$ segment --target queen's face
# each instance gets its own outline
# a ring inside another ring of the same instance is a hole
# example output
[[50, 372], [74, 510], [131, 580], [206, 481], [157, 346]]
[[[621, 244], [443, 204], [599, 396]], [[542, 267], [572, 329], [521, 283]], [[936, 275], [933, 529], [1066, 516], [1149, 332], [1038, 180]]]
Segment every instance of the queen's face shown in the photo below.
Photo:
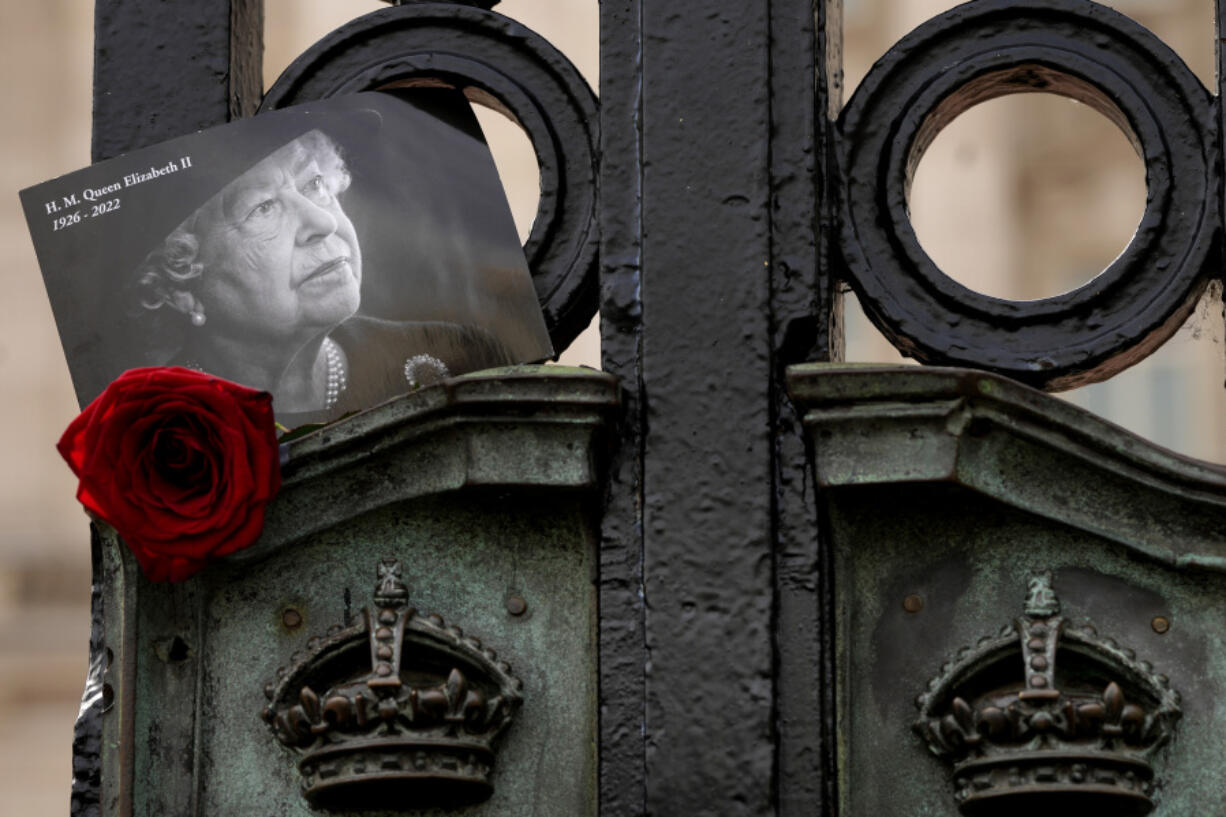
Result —
[[201, 243], [197, 258], [203, 269], [197, 291], [211, 330], [223, 332], [248, 342], [300, 344], [331, 330], [356, 312], [360, 301], [361, 257], [354, 229], [336, 197], [342, 186], [343, 171], [329, 167], [340, 162], [307, 149], [302, 136], [271, 154], [230, 184], [201, 211], [194, 230]]

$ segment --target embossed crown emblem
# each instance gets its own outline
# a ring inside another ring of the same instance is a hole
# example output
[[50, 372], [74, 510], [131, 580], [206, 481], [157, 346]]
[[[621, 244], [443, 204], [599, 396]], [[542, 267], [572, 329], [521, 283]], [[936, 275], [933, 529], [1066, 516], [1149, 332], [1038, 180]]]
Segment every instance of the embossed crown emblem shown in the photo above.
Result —
[[1060, 607], [1048, 573], [1031, 578], [1024, 616], [945, 665], [916, 703], [922, 714], [914, 727], [935, 754], [953, 763], [955, 797], [964, 815], [1073, 814], [1145, 815], [1152, 810], [1155, 784], [1152, 757], [1171, 737], [1180, 714], [1178, 693], [1132, 650], [1099, 636], [1092, 626], [1075, 627], [1059, 615]]
[[521, 700], [522, 684], [493, 652], [435, 615], [420, 617], [410, 605], [397, 560], [384, 558], [378, 569], [374, 611], [364, 607], [359, 623], [307, 641], [308, 653], [298, 656], [264, 690], [270, 702], [262, 713], [278, 740], [298, 754], [304, 794], [312, 805], [323, 808], [420, 808], [434, 804], [453, 805], [476, 802], [490, 796], [495, 739], [509, 724]]

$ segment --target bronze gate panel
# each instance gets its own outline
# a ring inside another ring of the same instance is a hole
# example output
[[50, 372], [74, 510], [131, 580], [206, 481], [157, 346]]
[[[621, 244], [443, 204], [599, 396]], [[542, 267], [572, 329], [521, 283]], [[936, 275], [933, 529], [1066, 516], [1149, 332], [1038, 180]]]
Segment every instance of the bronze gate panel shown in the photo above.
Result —
[[1220, 765], [1209, 761], [1225, 726], [1226, 660], [1219, 625], [1226, 606], [1226, 550], [1223, 546], [1226, 477], [1221, 470], [1172, 454], [1060, 401], [993, 375], [962, 370], [818, 365], [791, 369], [792, 390], [814, 444], [816, 479], [823, 490], [834, 557], [840, 814], [922, 814], [1116, 813], [1170, 815], [1204, 813], [1224, 804]]

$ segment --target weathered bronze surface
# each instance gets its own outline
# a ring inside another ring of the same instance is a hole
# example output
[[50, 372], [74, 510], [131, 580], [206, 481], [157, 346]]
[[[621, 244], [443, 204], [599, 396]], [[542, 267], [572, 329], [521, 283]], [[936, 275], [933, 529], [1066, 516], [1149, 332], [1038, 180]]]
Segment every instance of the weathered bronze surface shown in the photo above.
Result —
[[1036, 808], [1066, 810], [1072, 808], [1119, 815], [1144, 815], [1152, 811], [1155, 783], [1150, 758], [1172, 739], [1180, 713], [1179, 696], [1149, 662], [1138, 659], [1135, 651], [1099, 634], [1091, 624], [1070, 625], [1063, 616], [1048, 571], [1030, 578], [1024, 617], [980, 639], [974, 648], [964, 648], [944, 666], [916, 701], [921, 715], [913, 727], [935, 755], [953, 763], [953, 795], [964, 815], [1022, 813]]
[[436, 614], [421, 615], [410, 603], [399, 560], [387, 557], [379, 563], [374, 610], [364, 607], [357, 623], [346, 628], [337, 624], [306, 642], [307, 654], [292, 654], [290, 667], [277, 668], [276, 679], [264, 688], [269, 702], [262, 715], [279, 741], [296, 752], [306, 799], [314, 806], [337, 810], [364, 809], [402, 810], [403, 804], [458, 806], [487, 799], [493, 790], [494, 742], [511, 721], [520, 703], [523, 684], [493, 650]]
[[[299, 817], [320, 813], [310, 805], [367, 807], [367, 815], [389, 814], [391, 791], [412, 790], [413, 814], [433, 814], [430, 798], [455, 803], [478, 800], [465, 814], [565, 817], [595, 814], [596, 714], [594, 494], [603, 427], [618, 398], [615, 380], [598, 372], [560, 367], [520, 367], [465, 376], [403, 397], [289, 444], [283, 492], [271, 506], [265, 533], [257, 545], [177, 586], [146, 582], [111, 531], [102, 531], [107, 643], [115, 658], [101, 676], [115, 702], [102, 716], [103, 815], [280, 814]], [[412, 596], [403, 595], [390, 565], [375, 595], [373, 633], [360, 608], [369, 597], [373, 570], [386, 556], [398, 560]], [[405, 727], [403, 746], [393, 751], [364, 742], [372, 720]], [[358, 781], [391, 756], [399, 768], [387, 788]], [[274, 733], [293, 747], [282, 748], [260, 717], [269, 679]], [[388, 694], [372, 693], [363, 723], [356, 687], [380, 689]], [[492, 757], [493, 734], [506, 725], [520, 695], [523, 702]], [[512, 595], [534, 601], [520, 616], [506, 609]], [[429, 773], [416, 776], [422, 751]], [[392, 630], [392, 642], [380, 641], [385, 626]], [[480, 643], [451, 624], [481, 635]], [[520, 693], [506, 666], [524, 683]]]
[[[813, 444], [815, 475], [832, 546], [839, 814], [849, 817], [897, 814], [950, 817], [966, 814], [1145, 814], [1173, 817], [1214, 813], [1226, 807], [1226, 771], [1215, 761], [1226, 726], [1226, 652], [1219, 633], [1226, 589], [1226, 471], [1161, 449], [1070, 405], [998, 376], [961, 369], [829, 365], [794, 366], [789, 372], [791, 390]], [[911, 613], [897, 601], [912, 594], [924, 598], [923, 609]], [[922, 742], [911, 731], [919, 704]], [[1180, 622], [1163, 632], [1158, 620]]]

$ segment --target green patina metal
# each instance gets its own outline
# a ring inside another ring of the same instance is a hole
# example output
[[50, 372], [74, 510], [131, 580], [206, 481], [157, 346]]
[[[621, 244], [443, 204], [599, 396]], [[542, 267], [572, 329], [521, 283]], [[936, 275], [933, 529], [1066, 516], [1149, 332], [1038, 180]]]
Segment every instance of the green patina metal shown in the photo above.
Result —
[[[807, 427], [833, 550], [835, 599], [840, 814], [857, 817], [896, 814], [949, 817], [958, 813], [949, 769], [914, 732], [917, 698], [947, 663], [988, 636], [1000, 636], [1023, 612], [1030, 578], [1050, 571], [1066, 627], [1090, 624], [1160, 672], [1182, 696], [1182, 714], [1169, 744], [1155, 753], [1155, 816], [1216, 813], [1226, 805], [1226, 778], [1215, 758], [1226, 730], [1226, 572], [1226, 470], [1168, 452], [1056, 399], [996, 376], [961, 370], [910, 367], [854, 367], [817, 364], [789, 369], [789, 389]], [[1020, 679], [1025, 669], [1020, 659], [1012, 669]]]
[[[261, 718], [267, 682], [328, 628], [351, 625], [371, 601], [376, 567], [385, 556], [400, 560], [411, 603], [422, 615], [433, 611], [496, 651], [523, 682], [523, 703], [498, 745], [491, 798], [465, 813], [562, 817], [596, 813], [595, 498], [603, 430], [617, 404], [617, 381], [596, 371], [552, 367], [519, 367], [470, 375], [405, 396], [289, 444], [282, 493], [272, 504], [260, 542], [177, 586], [146, 582], [112, 531], [104, 532], [109, 711], [104, 716], [104, 812], [119, 815], [314, 814], [302, 796], [294, 756], [277, 742]], [[404, 802], [396, 813], [434, 813]]]

